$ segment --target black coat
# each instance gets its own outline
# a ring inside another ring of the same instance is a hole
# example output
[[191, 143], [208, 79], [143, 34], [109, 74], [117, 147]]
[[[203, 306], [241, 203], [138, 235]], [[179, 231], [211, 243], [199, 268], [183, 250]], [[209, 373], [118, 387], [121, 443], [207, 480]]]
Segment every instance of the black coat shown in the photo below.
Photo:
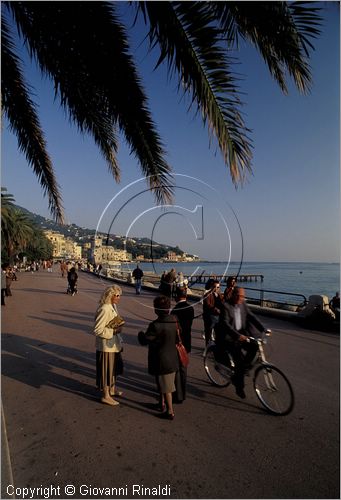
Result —
[[257, 336], [257, 331], [262, 333], [264, 327], [248, 307], [245, 302], [240, 304], [242, 328], [239, 332], [235, 329], [234, 318], [234, 307], [230, 302], [225, 302], [221, 311], [219, 322], [216, 328], [217, 340], [219, 341], [225, 338], [225, 340], [238, 340], [240, 334], [247, 335]]
[[132, 276], [136, 279], [140, 279], [142, 278], [144, 274], [142, 270], [139, 268], [135, 268], [132, 274]]
[[179, 301], [173, 309], [172, 314], [176, 315], [180, 326], [181, 332], [181, 336], [182, 342], [185, 347], [187, 352], [191, 352], [191, 330], [194, 317], [194, 310], [192, 306], [186, 301]]
[[179, 368], [179, 361], [176, 346], [177, 339], [176, 322], [176, 318], [171, 315], [159, 316], [155, 321], [150, 323], [146, 332], [144, 333], [149, 346], [148, 359], [148, 372], [152, 375], [161, 375], [176, 372]]

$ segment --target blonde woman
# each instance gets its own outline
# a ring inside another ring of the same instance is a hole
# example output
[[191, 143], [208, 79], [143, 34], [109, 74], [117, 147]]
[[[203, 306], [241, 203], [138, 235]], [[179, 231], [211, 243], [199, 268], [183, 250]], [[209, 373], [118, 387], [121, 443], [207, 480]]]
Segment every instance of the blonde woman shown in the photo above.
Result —
[[96, 385], [102, 394], [101, 401], [106, 404], [114, 406], [120, 404], [111, 396], [120, 396], [123, 392], [115, 390], [115, 373], [117, 373], [117, 366], [119, 359], [119, 354], [122, 350], [120, 332], [122, 328], [113, 328], [107, 325], [118, 315], [117, 305], [123, 292], [119, 286], [114, 285], [105, 290], [99, 302], [99, 306], [96, 313], [94, 331], [96, 338]]

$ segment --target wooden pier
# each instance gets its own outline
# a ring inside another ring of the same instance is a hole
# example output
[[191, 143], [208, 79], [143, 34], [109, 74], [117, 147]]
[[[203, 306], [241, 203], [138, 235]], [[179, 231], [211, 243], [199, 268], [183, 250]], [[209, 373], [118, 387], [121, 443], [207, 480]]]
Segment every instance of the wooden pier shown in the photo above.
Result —
[[[199, 275], [189, 275], [183, 274], [184, 278], [188, 280], [189, 285], [192, 286], [196, 284], [201, 285], [205, 285], [209, 279], [217, 279], [221, 283], [225, 284], [230, 276], [235, 276], [237, 283], [258, 282], [258, 281], [263, 282], [264, 280], [264, 275], [260, 274], [242, 274], [237, 276], [232, 274], [230, 275], [207, 275], [203, 274]], [[144, 280], [152, 283], [155, 285], [159, 285], [160, 281], [160, 276], [155, 273], [147, 270], [144, 274]], [[106, 275], [110, 276], [125, 279], [129, 280], [131, 273], [124, 271], [115, 271]]]
[[[222, 283], [226, 283], [230, 276], [224, 275], [217, 275], [211, 276], [213, 275], [186, 276], [184, 275], [185, 278], [187, 278], [189, 283], [193, 283], [204, 284], [210, 279], [216, 279]], [[264, 282], [264, 275], [260, 274], [244, 274], [242, 275], [235, 276], [237, 282], [243, 283], [248, 282], [259, 282], [257, 281]]]

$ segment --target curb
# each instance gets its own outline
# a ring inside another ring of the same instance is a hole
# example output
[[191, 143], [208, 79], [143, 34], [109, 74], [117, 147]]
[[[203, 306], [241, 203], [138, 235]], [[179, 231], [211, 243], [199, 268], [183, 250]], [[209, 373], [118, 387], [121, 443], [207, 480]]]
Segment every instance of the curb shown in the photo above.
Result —
[[5, 488], [9, 485], [14, 485], [14, 483], [10, 453], [8, 442], [7, 431], [2, 401], [1, 402], [1, 444], [2, 450], [1, 473], [1, 498], [4, 499], [9, 498], [13, 499], [16, 498], [14, 494], [9, 496]]

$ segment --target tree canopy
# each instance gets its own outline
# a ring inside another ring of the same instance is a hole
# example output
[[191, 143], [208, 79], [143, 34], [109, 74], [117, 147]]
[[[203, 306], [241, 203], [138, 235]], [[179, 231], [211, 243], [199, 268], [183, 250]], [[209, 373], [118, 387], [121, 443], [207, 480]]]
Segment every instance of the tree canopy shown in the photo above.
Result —
[[25, 254], [29, 260], [49, 259], [53, 254], [53, 248], [51, 243], [46, 237], [41, 229], [33, 223], [29, 217], [15, 206], [13, 196], [7, 192], [7, 189], [2, 187], [1, 190], [1, 246], [2, 262], [12, 263], [18, 254]]

